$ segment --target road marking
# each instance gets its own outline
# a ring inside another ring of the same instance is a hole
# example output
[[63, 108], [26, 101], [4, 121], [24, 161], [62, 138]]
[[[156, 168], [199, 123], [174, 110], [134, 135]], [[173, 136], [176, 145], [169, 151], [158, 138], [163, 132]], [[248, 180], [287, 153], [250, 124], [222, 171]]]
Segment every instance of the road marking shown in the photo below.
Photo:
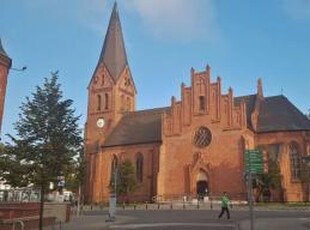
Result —
[[208, 227], [235, 227], [235, 225], [233, 224], [214, 223], [213, 223], [152, 223], [148, 224], [135, 224], [117, 225], [112, 225], [111, 224], [110, 229], [130, 229], [149, 228], [157, 228], [171, 226], [183, 226]]

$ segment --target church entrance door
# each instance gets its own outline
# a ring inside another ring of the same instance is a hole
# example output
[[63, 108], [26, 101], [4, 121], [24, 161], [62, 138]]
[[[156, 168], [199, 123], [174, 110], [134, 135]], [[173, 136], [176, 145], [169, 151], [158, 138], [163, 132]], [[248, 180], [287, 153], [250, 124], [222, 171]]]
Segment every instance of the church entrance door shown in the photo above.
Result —
[[197, 191], [197, 196], [199, 199], [203, 199], [203, 197], [207, 195], [208, 189], [208, 182], [204, 180], [202, 181], [197, 181], [197, 185], [196, 186], [197, 189], [196, 193]]
[[208, 178], [206, 172], [204, 170], [200, 170], [196, 178], [196, 192], [198, 199], [202, 199], [206, 196], [209, 191], [208, 182]]

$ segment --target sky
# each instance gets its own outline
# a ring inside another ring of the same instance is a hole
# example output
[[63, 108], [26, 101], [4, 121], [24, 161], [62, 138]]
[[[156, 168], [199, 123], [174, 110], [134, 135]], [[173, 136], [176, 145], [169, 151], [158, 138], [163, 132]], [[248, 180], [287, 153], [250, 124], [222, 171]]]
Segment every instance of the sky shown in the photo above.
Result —
[[[138, 93], [137, 98], [137, 110], [168, 106], [173, 95], [180, 100], [180, 90], [182, 81], [189, 87], [191, 66], [197, 71], [203, 71], [208, 63], [211, 67], [213, 82], [219, 75], [222, 79], [222, 92], [227, 93], [229, 87], [233, 88], [234, 96], [242, 96], [256, 93], [257, 79], [262, 77], [264, 96], [284, 95], [305, 114], [310, 107], [310, 0], [263, 0], [257, 1], [239, 0], [117, 0], [129, 64]], [[51, 72], [59, 71], [59, 80], [65, 99], [72, 99], [77, 115], [81, 115], [80, 125], [83, 129], [87, 112], [87, 87], [97, 64], [113, 5], [114, 0], [0, 0], [0, 39], [5, 50], [13, 61], [13, 68], [27, 67], [26, 71], [22, 72], [11, 69], [9, 75], [3, 123], [1, 134], [2, 139], [6, 140], [5, 134], [9, 133], [14, 135], [14, 124], [18, 119], [22, 102], [34, 92], [36, 87], [42, 85], [45, 77], [49, 77]]]

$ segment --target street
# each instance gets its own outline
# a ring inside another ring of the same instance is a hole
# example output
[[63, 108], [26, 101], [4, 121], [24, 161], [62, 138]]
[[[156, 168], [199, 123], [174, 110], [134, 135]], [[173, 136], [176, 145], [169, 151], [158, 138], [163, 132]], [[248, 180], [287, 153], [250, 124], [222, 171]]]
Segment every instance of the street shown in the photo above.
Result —
[[[74, 217], [70, 223], [64, 225], [63, 229], [67, 230], [80, 229], [150, 229], [159, 229], [180, 230], [191, 229], [198, 230], [202, 229], [219, 230], [239, 229], [244, 230], [250, 229], [249, 214], [247, 210], [231, 210], [231, 217], [230, 221], [225, 218], [219, 219], [217, 217], [220, 210], [134, 210], [118, 210], [116, 221], [112, 222], [106, 222], [108, 219], [108, 211], [106, 210], [86, 211], [81, 217]], [[303, 230], [310, 229], [309, 211], [287, 210], [285, 211], [255, 211], [255, 218], [254, 229], [257, 230], [279, 229], [284, 230]]]

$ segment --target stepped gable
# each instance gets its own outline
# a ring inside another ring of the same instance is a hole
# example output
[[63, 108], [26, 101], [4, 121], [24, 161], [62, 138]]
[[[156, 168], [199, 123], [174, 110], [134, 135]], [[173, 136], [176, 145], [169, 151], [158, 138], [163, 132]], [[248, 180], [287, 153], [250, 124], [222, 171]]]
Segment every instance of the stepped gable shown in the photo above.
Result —
[[102, 147], [118, 146], [122, 145], [139, 144], [155, 142], [159, 142], [162, 141], [162, 121], [161, 117], [163, 113], [170, 110], [170, 106], [161, 108], [146, 110], [130, 112], [124, 115], [118, 124], [106, 140]]

